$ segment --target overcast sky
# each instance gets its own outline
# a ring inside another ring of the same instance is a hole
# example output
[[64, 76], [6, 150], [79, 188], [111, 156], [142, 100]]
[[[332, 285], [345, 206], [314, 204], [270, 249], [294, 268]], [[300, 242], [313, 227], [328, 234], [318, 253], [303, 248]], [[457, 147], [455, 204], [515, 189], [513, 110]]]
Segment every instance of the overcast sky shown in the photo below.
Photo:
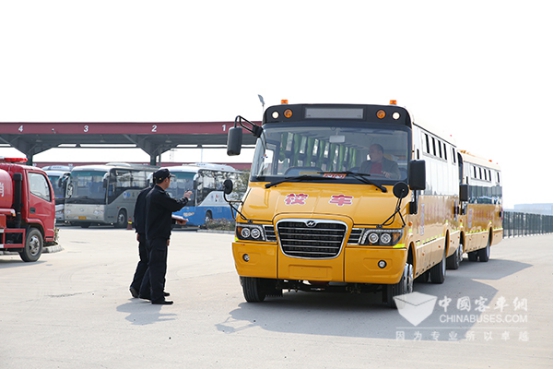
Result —
[[[553, 202], [553, 192], [549, 187], [552, 154], [547, 149], [551, 144], [554, 67], [552, 7], [549, 1], [240, 1], [77, 1], [16, 1], [0, 0], [0, 122], [97, 121], [231, 121], [238, 113], [252, 120], [261, 120], [262, 107], [257, 94], [264, 96], [266, 107], [286, 98], [292, 103], [322, 102], [387, 104], [391, 98], [412, 112], [416, 122], [436, 128], [454, 137], [460, 147], [500, 163], [504, 176], [504, 197], [506, 208], [520, 203]], [[224, 153], [192, 152], [174, 152], [174, 160], [231, 161]], [[65, 160], [69, 151], [55, 149], [35, 156], [35, 161]], [[149, 160], [147, 154], [117, 151], [118, 160]], [[91, 154], [80, 151], [69, 156], [88, 160]], [[0, 148], [0, 155], [11, 152]]]

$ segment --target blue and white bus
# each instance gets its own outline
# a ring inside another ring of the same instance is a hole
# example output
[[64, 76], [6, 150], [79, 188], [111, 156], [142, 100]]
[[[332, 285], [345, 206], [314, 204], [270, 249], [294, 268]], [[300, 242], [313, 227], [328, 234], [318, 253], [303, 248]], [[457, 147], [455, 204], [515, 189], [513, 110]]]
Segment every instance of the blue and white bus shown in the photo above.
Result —
[[168, 167], [171, 173], [175, 177], [171, 182], [170, 186], [166, 191], [174, 198], [181, 198], [186, 191], [190, 190], [193, 194], [187, 205], [175, 214], [187, 219], [187, 226], [204, 227], [207, 222], [221, 220], [234, 221], [229, 204], [224, 200], [223, 183], [226, 179], [231, 179], [235, 185], [234, 192], [226, 197], [239, 200], [246, 190], [248, 176], [232, 167], [228, 165], [205, 163], [195, 163], [197, 164]]

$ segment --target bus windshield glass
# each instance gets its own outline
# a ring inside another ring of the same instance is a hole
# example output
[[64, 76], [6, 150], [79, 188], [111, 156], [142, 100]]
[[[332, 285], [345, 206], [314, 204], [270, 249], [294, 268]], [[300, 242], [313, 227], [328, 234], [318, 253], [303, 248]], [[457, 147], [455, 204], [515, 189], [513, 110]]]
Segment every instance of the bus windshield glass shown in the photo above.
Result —
[[[183, 197], [186, 191], [192, 191], [194, 187], [194, 180], [195, 172], [178, 172], [174, 171], [171, 173], [173, 177], [171, 181], [169, 186], [166, 191], [170, 197], [174, 198], [179, 199]], [[192, 201], [192, 199], [189, 200]]]
[[230, 171], [210, 169], [201, 169], [196, 172], [182, 172], [177, 169], [170, 168], [171, 173], [174, 177], [170, 183], [170, 185], [166, 191], [172, 198], [183, 198], [185, 191], [192, 191], [192, 195], [188, 202], [187, 206], [196, 206], [202, 203], [212, 191], [223, 191], [223, 184], [226, 179], [231, 179], [237, 186], [234, 190], [235, 198], [245, 193], [246, 181], [240, 181], [240, 172], [234, 170]]
[[65, 195], [64, 191], [64, 187], [59, 185], [59, 183], [60, 175], [56, 175], [48, 174], [48, 177], [51, 183], [53, 188], [56, 201], [56, 205], [64, 202]]
[[94, 171], [90, 170], [88, 171], [75, 171], [71, 173], [71, 182], [67, 190], [67, 194], [66, 203], [74, 203], [76, 202], [92, 204], [104, 204], [106, 201], [106, 187], [103, 183], [107, 173], [104, 171]]
[[372, 124], [346, 121], [317, 121], [312, 120], [289, 124], [264, 124], [264, 132], [257, 142], [251, 174], [251, 180], [257, 181], [290, 177], [309, 176], [333, 177], [340, 181], [351, 183], [360, 183], [345, 173], [350, 172], [368, 174], [371, 180], [394, 181], [406, 179], [411, 144], [408, 127], [397, 125]]

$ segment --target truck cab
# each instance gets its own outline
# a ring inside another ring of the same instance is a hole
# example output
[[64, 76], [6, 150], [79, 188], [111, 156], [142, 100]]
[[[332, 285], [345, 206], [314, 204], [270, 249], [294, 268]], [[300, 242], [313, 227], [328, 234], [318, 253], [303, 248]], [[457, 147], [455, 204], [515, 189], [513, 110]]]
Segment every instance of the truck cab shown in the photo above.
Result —
[[24, 165], [28, 161], [24, 158], [0, 158], [0, 251], [9, 252], [18, 252], [22, 260], [28, 262], [33, 262], [39, 259], [45, 246], [55, 243], [55, 198], [53, 188], [44, 170], [36, 167]]

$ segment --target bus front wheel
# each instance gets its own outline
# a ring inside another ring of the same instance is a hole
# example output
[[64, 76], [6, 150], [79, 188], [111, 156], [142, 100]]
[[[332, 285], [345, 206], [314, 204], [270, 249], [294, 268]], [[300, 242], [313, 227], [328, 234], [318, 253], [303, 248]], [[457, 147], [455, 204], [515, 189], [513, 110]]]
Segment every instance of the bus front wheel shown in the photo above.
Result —
[[413, 291], [413, 267], [411, 263], [406, 263], [402, 276], [399, 282], [395, 284], [391, 285], [387, 285], [383, 292], [386, 294], [385, 299], [387, 307], [393, 308], [397, 307], [397, 306], [393, 297], [397, 296], [414, 292]]
[[265, 300], [266, 294], [262, 281], [258, 278], [246, 277], [240, 277], [241, 284], [243, 289], [243, 293], [246, 301], [249, 302], [262, 302]]
[[125, 209], [121, 209], [118, 214], [116, 224], [115, 223], [115, 228], [125, 228], [127, 224], [128, 220], [127, 219], [127, 213]]

